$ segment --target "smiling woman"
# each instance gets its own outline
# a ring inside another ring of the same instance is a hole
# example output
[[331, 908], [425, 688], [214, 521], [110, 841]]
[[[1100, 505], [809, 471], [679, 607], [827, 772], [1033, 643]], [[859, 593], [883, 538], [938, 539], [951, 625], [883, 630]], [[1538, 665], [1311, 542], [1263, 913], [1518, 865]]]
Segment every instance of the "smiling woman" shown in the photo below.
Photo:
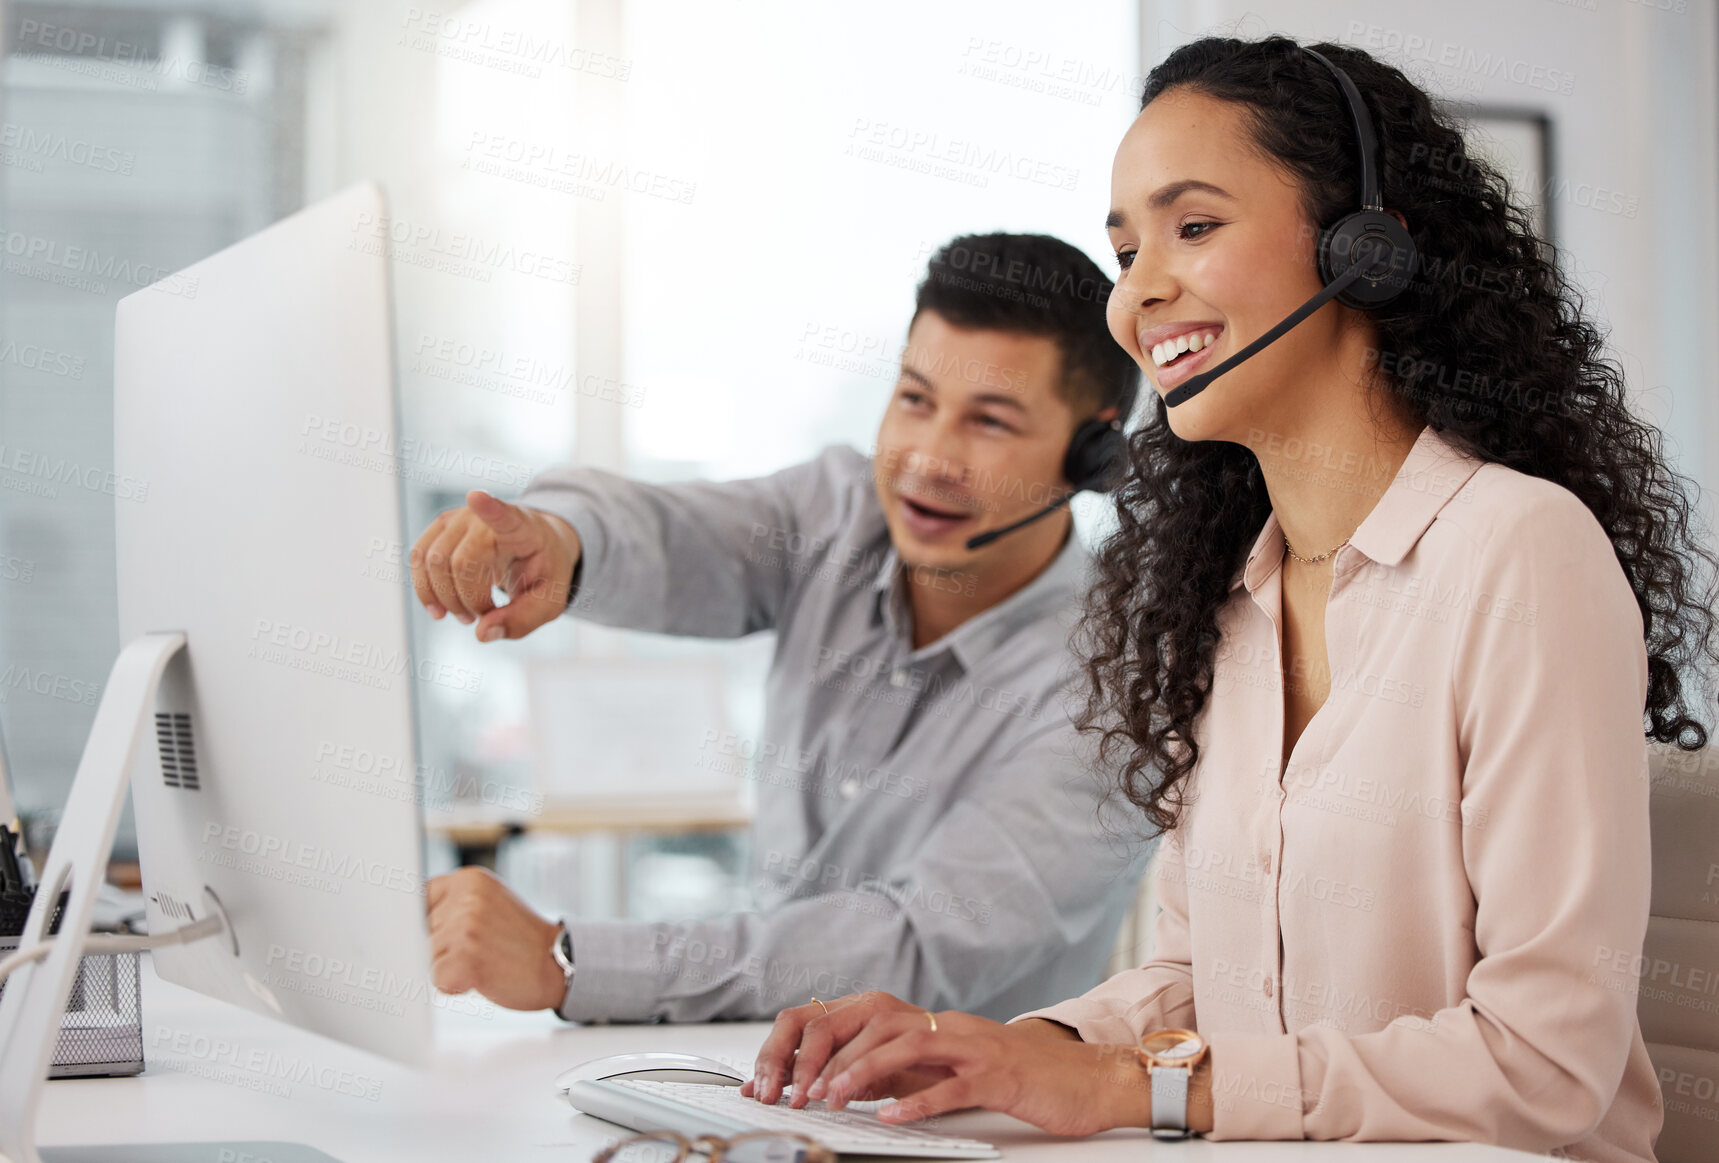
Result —
[[[1135, 473], [1117, 495], [1122, 534], [1108, 547], [1090, 629], [1099, 635], [1091, 679], [1100, 710], [1127, 675], [1145, 684], [1127, 730], [1138, 801], [1156, 824], [1172, 825], [1179, 778], [1193, 768], [1200, 747], [1193, 726], [1212, 672], [1219, 607], [1275, 500], [1261, 467], [1269, 463], [1322, 499], [1364, 496], [1352, 472], [1332, 471], [1305, 450], [1360, 448], [1368, 465], [1394, 445], [1401, 460], [1426, 424], [1484, 459], [1560, 484], [1578, 497], [1605, 529], [1648, 623], [1650, 690], [1645, 708], [1652, 737], [1699, 747], [1707, 738], [1684, 685], [1689, 664], [1713, 660], [1713, 616], [1694, 576], [1712, 554], [1692, 538], [1685, 482], [1663, 461], [1660, 433], [1631, 412], [1622, 375], [1498, 173], [1465, 151], [1462, 136], [1402, 74], [1356, 49], [1330, 50], [1370, 101], [1378, 128], [1386, 205], [1405, 219], [1425, 258], [1404, 295], [1380, 311], [1322, 310], [1183, 408], [1150, 408], [1131, 445]], [[1256, 44], [1208, 39], [1185, 47], [1153, 71], [1139, 116], [1117, 152], [1110, 230], [1123, 274], [1109, 311], [1111, 334], [1148, 372], [1161, 396], [1186, 376], [1178, 365], [1159, 369], [1149, 353], [1166, 331], [1225, 323], [1211, 358], [1229, 357], [1321, 288], [1314, 256], [1320, 228], [1358, 203], [1354, 146], [1335, 83], [1291, 41], [1274, 38]], [[1289, 534], [1321, 551], [1357, 527], [1369, 500]], [[1328, 422], [1330, 402], [1361, 395], [1368, 411], [1348, 430], [1309, 436], [1310, 421]], [[1442, 175], [1436, 186], [1410, 161], [1430, 149], [1469, 157], [1460, 182]], [[1469, 268], [1495, 271], [1497, 287], [1458, 277]], [[1193, 155], [1205, 180], [1178, 179]], [[1231, 148], [1193, 150], [1216, 139]]]
[[[1109, 331], [1159, 393], [1137, 433], [1081, 631], [1089, 699], [1080, 721], [1146, 824], [1165, 830], [1154, 958], [1075, 999], [999, 1024], [964, 1015], [925, 1015], [874, 994], [784, 1012], [760, 1060], [755, 1090], [770, 1101], [791, 1059], [796, 1099], [898, 1095], [879, 1115], [897, 1121], [975, 1105], [1005, 1111], [1061, 1134], [1132, 1124], [1227, 1139], [1464, 1140], [1622, 1163], [1650, 1163], [1663, 1105], [1635, 1014], [1635, 981], [1591, 976], [1596, 950], [1641, 949], [1650, 893], [1645, 736], [1695, 749], [1708, 737], [1690, 669], [1715, 661], [1709, 550], [1691, 540], [1687, 485], [1664, 461], [1659, 432], [1630, 412], [1621, 374], [1497, 172], [1472, 159], [1459, 183], [1417, 176], [1414, 158], [1465, 153], [1461, 133], [1404, 74], [1351, 47], [1315, 46], [1341, 74], [1289, 39], [1191, 42], [1153, 69], [1113, 167], [1109, 231], [1121, 272], [1108, 306]], [[1322, 234], [1362, 206], [1391, 243], [1389, 257], [1419, 253], [1388, 300], [1338, 297], [1343, 278], [1317, 262]], [[1378, 131], [1381, 207], [1364, 190], [1360, 126], [1347, 115], [1343, 73]], [[1173, 389], [1251, 349], [1255, 355], [1182, 403]], [[1496, 381], [1532, 388], [1533, 395], [1477, 391]]]

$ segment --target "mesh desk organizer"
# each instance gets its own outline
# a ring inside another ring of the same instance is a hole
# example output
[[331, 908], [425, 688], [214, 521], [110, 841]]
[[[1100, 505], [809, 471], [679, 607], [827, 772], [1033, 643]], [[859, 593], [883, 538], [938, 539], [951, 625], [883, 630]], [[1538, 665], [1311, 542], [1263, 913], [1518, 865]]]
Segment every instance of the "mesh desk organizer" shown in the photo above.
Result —
[[[87, 953], [82, 956], [61, 1021], [57, 1044], [47, 1076], [57, 1078], [136, 1075], [144, 1069], [139, 953]], [[0, 959], [16, 949], [31, 905], [32, 891], [0, 893]], [[56, 932], [65, 902], [63, 893], [51, 929]], [[0, 996], [4, 996], [5, 984], [0, 982]]]

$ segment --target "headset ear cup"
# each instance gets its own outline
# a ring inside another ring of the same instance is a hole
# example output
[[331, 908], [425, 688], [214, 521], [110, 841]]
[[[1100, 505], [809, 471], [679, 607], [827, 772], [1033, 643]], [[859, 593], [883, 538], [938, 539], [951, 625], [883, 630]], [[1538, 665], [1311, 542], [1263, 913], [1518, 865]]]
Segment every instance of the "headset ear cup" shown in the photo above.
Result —
[[1417, 268], [1418, 258], [1417, 249], [1408, 231], [1391, 214], [1376, 210], [1361, 210], [1344, 217], [1323, 231], [1317, 248], [1321, 278], [1327, 285], [1357, 264], [1363, 266], [1366, 271], [1337, 296], [1338, 301], [1355, 308], [1366, 309], [1384, 305], [1399, 296], [1407, 287]]
[[1126, 462], [1127, 445], [1124, 433], [1110, 422], [1089, 419], [1077, 428], [1071, 439], [1064, 463], [1064, 476], [1074, 491], [1106, 491], [1116, 483]]

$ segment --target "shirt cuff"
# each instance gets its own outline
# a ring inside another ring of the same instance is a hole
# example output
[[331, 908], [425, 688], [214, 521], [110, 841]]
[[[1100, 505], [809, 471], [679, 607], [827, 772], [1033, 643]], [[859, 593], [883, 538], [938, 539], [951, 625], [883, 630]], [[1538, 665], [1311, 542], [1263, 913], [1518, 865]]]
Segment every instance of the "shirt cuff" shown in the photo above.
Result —
[[639, 1022], [653, 1020], [661, 968], [652, 950], [654, 925], [629, 922], [568, 922], [566, 927], [574, 948], [575, 974], [557, 1014], [564, 1020], [585, 1023], [618, 1022]]
[[1135, 1044], [1139, 1035], [1124, 1018], [1109, 1008], [1085, 999], [1076, 998], [1048, 1007], [1022, 1014], [1010, 1020], [1010, 1024], [1033, 1018], [1044, 1018], [1075, 1029], [1082, 1041], [1092, 1044]]
[[546, 492], [535, 496], [529, 489], [516, 500], [518, 505], [557, 517], [572, 527], [580, 542], [580, 555], [571, 578], [563, 615], [584, 615], [597, 608], [600, 596], [592, 593], [589, 582], [592, 572], [586, 563], [602, 560], [607, 549], [605, 528], [583, 498], [559, 496]]
[[1299, 1140], [1304, 1138], [1303, 1105], [1298, 1036], [1294, 1034], [1221, 1033], [1208, 1038], [1212, 1068], [1214, 1127], [1207, 1137], [1214, 1140]]

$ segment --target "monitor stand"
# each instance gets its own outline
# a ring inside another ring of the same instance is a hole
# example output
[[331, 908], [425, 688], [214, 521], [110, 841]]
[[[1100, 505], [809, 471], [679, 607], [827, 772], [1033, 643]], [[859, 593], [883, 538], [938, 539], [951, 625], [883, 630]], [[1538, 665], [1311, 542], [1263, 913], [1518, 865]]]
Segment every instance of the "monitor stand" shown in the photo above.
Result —
[[97, 891], [103, 880], [120, 812], [132, 777], [139, 767], [151, 772], [158, 762], [151, 725], [163, 671], [187, 642], [183, 632], [145, 634], [123, 648], [110, 673], [52, 848], [48, 855], [19, 945], [22, 949], [48, 937], [53, 902], [70, 889], [54, 946], [44, 959], [15, 969], [0, 996], [0, 1158], [18, 1163], [339, 1163], [328, 1155], [307, 1146], [272, 1142], [249, 1142], [71, 1146], [38, 1149], [35, 1143], [36, 1114], [60, 1031], [62, 1016], [80, 961]]

